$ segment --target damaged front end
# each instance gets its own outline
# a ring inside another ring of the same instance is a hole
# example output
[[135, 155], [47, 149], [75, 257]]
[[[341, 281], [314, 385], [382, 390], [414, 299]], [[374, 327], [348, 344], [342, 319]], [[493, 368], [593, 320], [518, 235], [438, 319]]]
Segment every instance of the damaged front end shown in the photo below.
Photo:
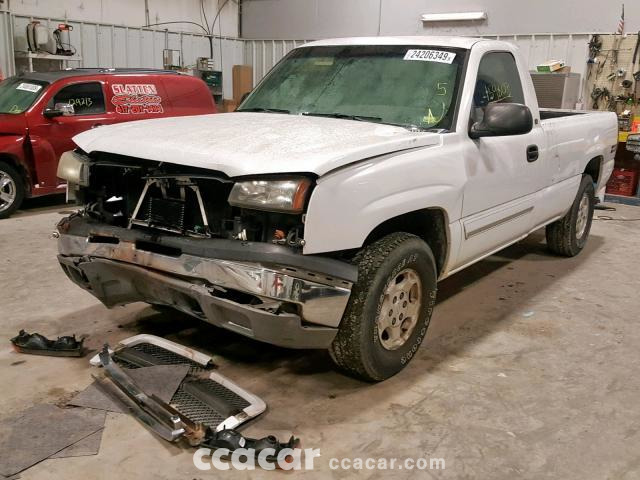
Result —
[[68, 277], [110, 307], [138, 301], [172, 307], [217, 325], [266, 342], [293, 348], [327, 348], [333, 340], [357, 275], [356, 268], [347, 262], [333, 258], [301, 254], [304, 243], [304, 214], [313, 183], [311, 177], [295, 176], [233, 180], [221, 173], [195, 168], [106, 154], [85, 155], [79, 152], [67, 152], [60, 161], [59, 176], [69, 181], [69, 192], [84, 205], [83, 210], [62, 220], [58, 225], [59, 261]]

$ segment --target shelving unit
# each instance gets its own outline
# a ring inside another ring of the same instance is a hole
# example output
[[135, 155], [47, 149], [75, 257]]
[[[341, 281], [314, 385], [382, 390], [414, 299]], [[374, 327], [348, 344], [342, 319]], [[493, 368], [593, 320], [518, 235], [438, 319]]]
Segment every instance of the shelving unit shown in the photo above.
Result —
[[211, 93], [218, 108], [222, 108], [224, 95], [223, 94], [223, 71], [215, 69], [215, 64], [213, 59], [210, 58], [200, 57], [197, 62], [194, 71], [194, 75], [203, 80], [207, 85]]
[[[62, 55], [57, 55], [45, 53], [35, 53], [31, 52], [15, 51], [15, 59], [27, 59], [28, 61], [29, 72], [33, 72], [33, 60], [45, 60], [65, 62], [81, 62], [83, 57], [76, 55], [72, 56]], [[67, 65], [63, 65], [64, 69]]]

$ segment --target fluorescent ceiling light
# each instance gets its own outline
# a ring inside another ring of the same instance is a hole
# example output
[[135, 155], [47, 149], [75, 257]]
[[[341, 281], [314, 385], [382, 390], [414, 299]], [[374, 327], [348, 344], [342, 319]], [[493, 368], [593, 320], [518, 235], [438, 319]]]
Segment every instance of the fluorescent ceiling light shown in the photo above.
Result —
[[478, 12], [471, 12], [449, 13], [423, 14], [420, 19], [424, 22], [454, 21], [460, 21], [483, 20], [487, 19], [487, 13], [480, 11]]

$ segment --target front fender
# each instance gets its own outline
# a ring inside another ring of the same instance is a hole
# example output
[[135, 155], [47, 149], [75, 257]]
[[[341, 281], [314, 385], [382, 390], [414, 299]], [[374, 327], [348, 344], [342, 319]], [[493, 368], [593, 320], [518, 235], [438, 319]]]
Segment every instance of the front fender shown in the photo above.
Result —
[[462, 191], [465, 175], [462, 162], [457, 162], [443, 154], [442, 148], [436, 147], [375, 158], [329, 174], [319, 179], [310, 199], [305, 221], [305, 254], [325, 253], [361, 247], [369, 234], [384, 221], [402, 214], [426, 208], [440, 208], [445, 212], [450, 222], [459, 220], [462, 206]]
[[41, 187], [55, 188], [58, 184], [57, 176], [58, 156], [49, 140], [42, 136], [38, 136], [30, 135], [30, 141], [35, 165], [34, 166], [38, 182]]

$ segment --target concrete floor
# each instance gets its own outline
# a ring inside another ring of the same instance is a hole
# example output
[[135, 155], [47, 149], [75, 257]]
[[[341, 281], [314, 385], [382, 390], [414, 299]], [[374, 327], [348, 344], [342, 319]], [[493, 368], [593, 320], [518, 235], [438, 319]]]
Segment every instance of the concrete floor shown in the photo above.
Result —
[[[425, 345], [407, 369], [392, 379], [376, 385], [363, 384], [334, 372], [325, 353], [289, 351], [256, 343], [178, 314], [159, 314], [142, 304], [108, 310], [66, 279], [55, 260], [56, 244], [49, 236], [64, 206], [37, 207], [0, 222], [0, 301], [2, 317], [0, 338], [8, 339], [22, 328], [52, 336], [75, 333], [88, 335], [87, 346], [94, 348], [140, 332], [159, 334], [214, 354], [221, 372], [265, 399], [270, 409], [243, 432], [253, 437], [275, 432], [284, 439], [291, 431], [302, 438], [303, 446], [322, 449], [315, 470], [300, 473], [306, 478], [351, 478], [356, 471], [329, 470], [330, 457], [444, 457], [445, 471], [361, 471], [358, 478], [392, 478], [493, 479], [640, 479], [640, 344], [638, 282], [640, 263], [640, 222], [595, 221], [587, 248], [578, 258], [566, 259], [547, 255], [541, 232], [441, 283], [438, 303]], [[109, 414], [99, 455], [46, 461], [22, 473], [24, 479], [140, 478], [273, 477], [271, 472], [200, 472], [193, 467], [191, 452], [157, 439], [129, 416]], [[6, 339], [0, 348], [0, 417], [15, 414], [37, 402], [60, 402], [92, 382], [87, 359], [55, 359], [14, 354]], [[617, 212], [595, 212], [619, 218], [640, 218], [640, 208], [618, 206]]]

